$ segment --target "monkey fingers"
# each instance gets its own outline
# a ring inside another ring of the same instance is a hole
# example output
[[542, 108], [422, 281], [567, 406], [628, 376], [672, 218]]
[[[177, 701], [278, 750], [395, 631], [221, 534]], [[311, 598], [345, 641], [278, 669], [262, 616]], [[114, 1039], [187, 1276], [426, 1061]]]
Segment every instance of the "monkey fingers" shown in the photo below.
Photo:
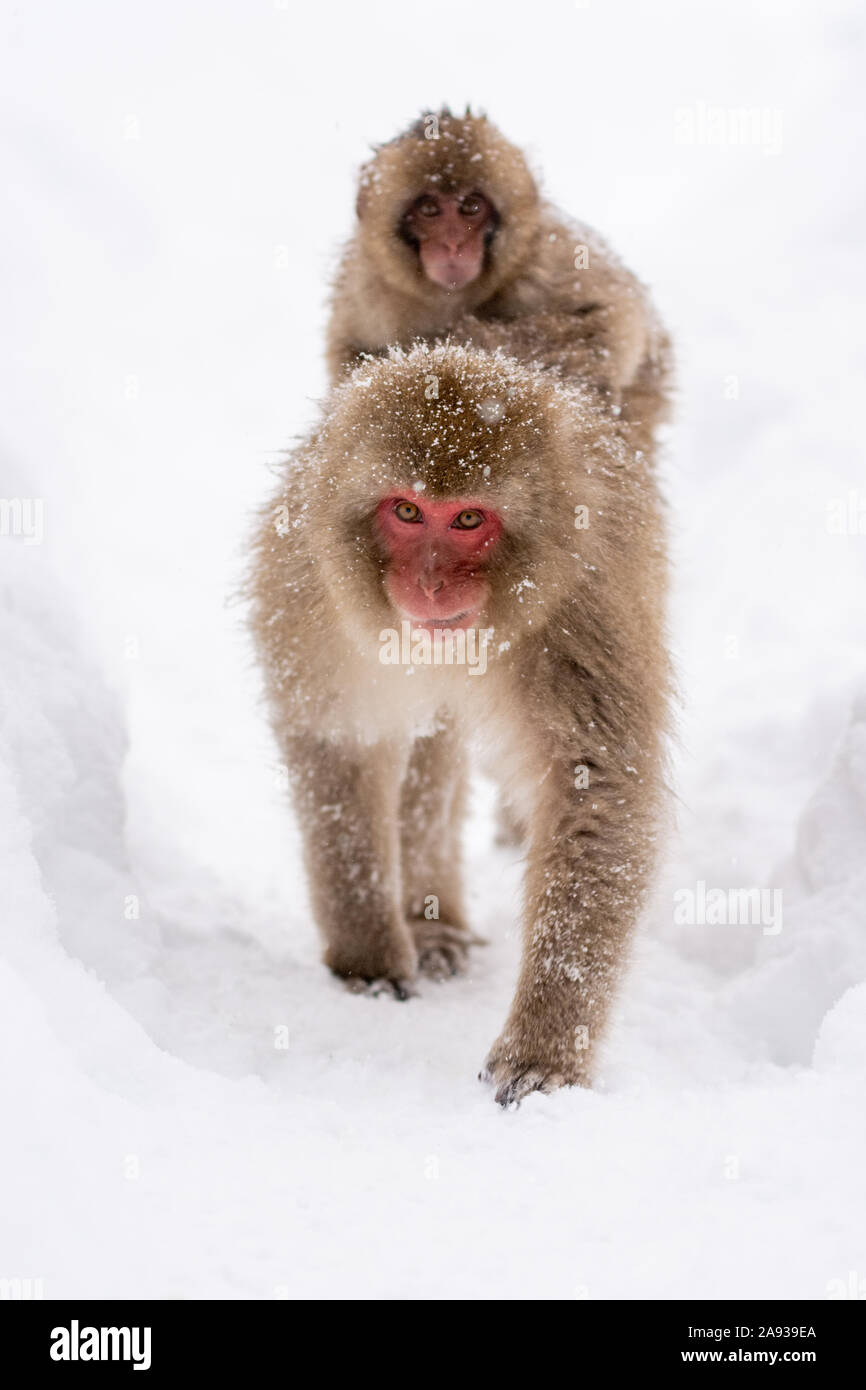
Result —
[[500, 1052], [494, 1047], [478, 1079], [495, 1086], [495, 1101], [505, 1109], [518, 1106], [525, 1097], [535, 1091], [547, 1094], [565, 1086], [578, 1084], [578, 1078], [570, 1078], [563, 1071], [542, 1065], [525, 1063]]
[[412, 980], [408, 979], [394, 979], [383, 977], [370, 980], [355, 976], [342, 979], [344, 986], [350, 993], [365, 995], [372, 998], [387, 996], [399, 1001], [404, 1002], [413, 997], [417, 997], [418, 992]]
[[418, 993], [414, 985], [417, 965], [417, 957], [411, 935], [398, 918], [399, 934], [377, 932], [368, 927], [367, 931], [334, 935], [325, 952], [325, 961], [331, 971], [341, 979], [349, 992], [377, 997], [382, 994], [404, 1002]]

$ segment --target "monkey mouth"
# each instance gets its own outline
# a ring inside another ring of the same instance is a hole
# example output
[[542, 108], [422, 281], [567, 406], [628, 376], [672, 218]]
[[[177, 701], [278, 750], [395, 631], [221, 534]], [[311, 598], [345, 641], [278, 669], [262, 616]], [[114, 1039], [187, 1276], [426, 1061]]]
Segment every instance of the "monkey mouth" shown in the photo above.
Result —
[[430, 279], [440, 288], [450, 293], [463, 288], [478, 278], [478, 268], [470, 262], [461, 261], [454, 259], [436, 266], [427, 272]]
[[428, 617], [420, 618], [407, 615], [413, 629], [419, 629], [433, 634], [437, 629], [449, 631], [458, 630], [470, 626], [477, 615], [473, 610], [467, 609], [449, 617]]

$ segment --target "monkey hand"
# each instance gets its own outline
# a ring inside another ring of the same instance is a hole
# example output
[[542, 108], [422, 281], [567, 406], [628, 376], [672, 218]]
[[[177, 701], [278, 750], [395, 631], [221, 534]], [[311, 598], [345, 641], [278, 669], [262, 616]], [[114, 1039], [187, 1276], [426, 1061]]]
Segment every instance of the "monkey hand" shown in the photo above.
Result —
[[402, 1002], [417, 996], [418, 992], [412, 980], [404, 978], [398, 979], [383, 977], [368, 979], [357, 976], [343, 977], [343, 983], [349, 992], [355, 994], [362, 994], [373, 998], [383, 996], [390, 997]]
[[549, 1093], [562, 1087], [589, 1084], [585, 1069], [577, 1058], [565, 1054], [562, 1048], [544, 1046], [537, 1037], [521, 1041], [516, 1031], [507, 1030], [494, 1045], [478, 1078], [495, 1086], [495, 1101], [504, 1108], [517, 1107], [526, 1096], [535, 1091]]
[[418, 919], [410, 922], [418, 955], [418, 967], [420, 972], [429, 978], [440, 982], [464, 972], [468, 966], [469, 950], [471, 945], [487, 944], [484, 938], [476, 935], [466, 928], [435, 920]]
[[405, 940], [361, 941], [352, 938], [328, 945], [324, 961], [334, 974], [341, 978], [349, 991], [376, 997], [383, 995], [404, 1001], [417, 994], [414, 982], [417, 971], [417, 956], [411, 939], [407, 932]]

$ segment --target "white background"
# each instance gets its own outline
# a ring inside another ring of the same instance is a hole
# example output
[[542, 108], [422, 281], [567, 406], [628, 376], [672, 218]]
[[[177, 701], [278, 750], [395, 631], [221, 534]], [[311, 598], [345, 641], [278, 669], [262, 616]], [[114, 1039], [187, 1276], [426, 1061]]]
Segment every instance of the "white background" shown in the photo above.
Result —
[[[46, 1296], [623, 1297], [825, 1297], [863, 1279], [866, 1021], [866, 536], [829, 531], [832, 503], [866, 487], [862, 465], [864, 22], [854, 3], [510, 4], [101, 3], [2, 5], [2, 371], [0, 495], [44, 500], [45, 544], [0, 536], [0, 1033], [2, 1037], [0, 1278], [40, 1279]], [[370, 145], [442, 101], [483, 107], [530, 155], [554, 201], [599, 229], [650, 286], [678, 344], [678, 416], [662, 461], [676, 563], [671, 627], [683, 694], [676, 762], [677, 824], [609, 1043], [600, 1090], [530, 1098], [517, 1113], [500, 1113], [475, 1075], [504, 1018], [516, 972], [520, 862], [490, 845], [490, 789], [480, 785], [469, 847], [474, 924], [493, 939], [467, 977], [402, 1005], [347, 996], [320, 965], [288, 811], [235, 592], [254, 506], [274, 484], [268, 468], [316, 416], [328, 280], [352, 220], [354, 174]], [[674, 925], [673, 894], [696, 884], [782, 888], [783, 930]], [[720, 145], [676, 139], [702, 107], [760, 109], [781, 141]]]

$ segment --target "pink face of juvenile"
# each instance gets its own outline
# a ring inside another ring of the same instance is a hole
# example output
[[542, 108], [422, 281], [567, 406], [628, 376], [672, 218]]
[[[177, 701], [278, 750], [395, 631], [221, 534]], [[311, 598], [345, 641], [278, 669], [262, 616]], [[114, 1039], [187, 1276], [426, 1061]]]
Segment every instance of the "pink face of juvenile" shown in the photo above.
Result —
[[406, 215], [405, 222], [409, 234], [417, 244], [422, 270], [431, 282], [447, 290], [458, 290], [472, 283], [482, 272], [487, 241], [495, 216], [492, 204], [482, 194], [470, 192], [458, 195], [445, 195], [434, 192], [425, 192], [414, 201]]
[[502, 533], [502, 523], [497, 513], [470, 499], [434, 500], [411, 494], [390, 496], [379, 504], [376, 515], [378, 529], [389, 559], [385, 583], [387, 594], [400, 614], [426, 630], [468, 628], [476, 622], [490, 594], [483, 570]]

